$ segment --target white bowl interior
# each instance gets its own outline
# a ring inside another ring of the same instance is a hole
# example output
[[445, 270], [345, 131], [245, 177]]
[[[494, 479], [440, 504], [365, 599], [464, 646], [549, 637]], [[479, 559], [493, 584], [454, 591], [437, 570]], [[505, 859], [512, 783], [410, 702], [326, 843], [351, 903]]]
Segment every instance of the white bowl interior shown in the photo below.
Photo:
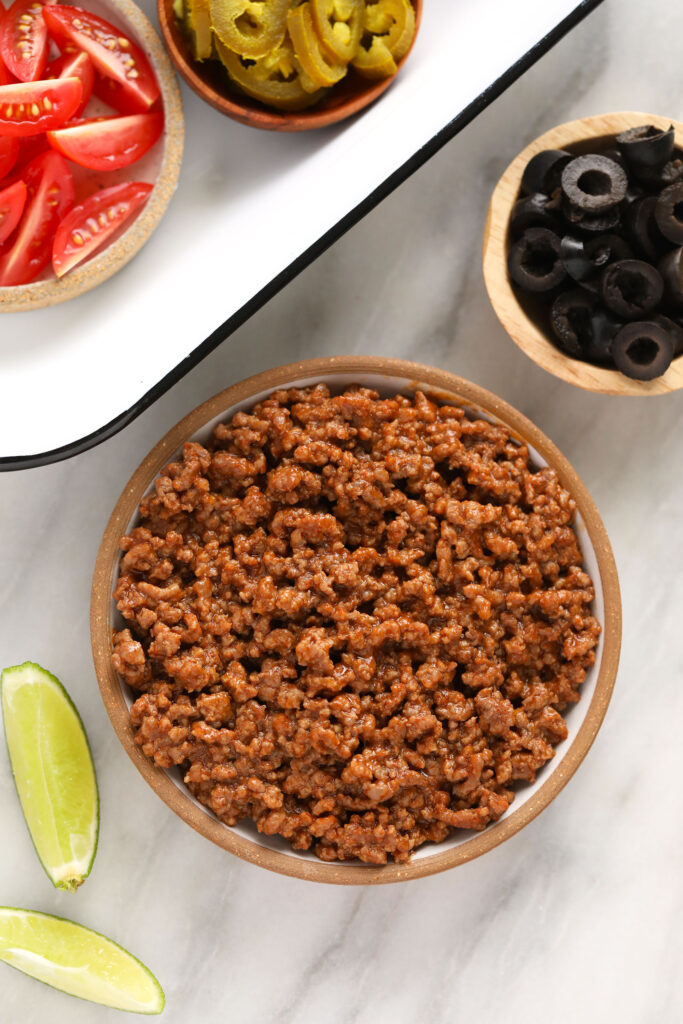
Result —
[[[488, 831], [494, 831], [510, 815], [525, 804], [560, 766], [585, 719], [594, 694], [602, 660], [604, 637], [603, 630], [597, 647], [595, 664], [588, 673], [582, 688], [580, 701], [562, 712], [568, 728], [568, 737], [555, 747], [555, 757], [539, 772], [535, 783], [517, 787], [514, 801], [497, 823], [489, 827]], [[334, 389], [340, 389], [355, 384], [373, 388], [384, 397], [401, 392], [409, 394], [421, 387], [414, 380], [371, 374], [336, 374], [297, 379], [277, 388], [301, 387], [322, 382]], [[592, 613], [604, 626], [604, 597], [596, 554], [583, 518], [578, 513], [574, 526], [583, 556], [584, 567], [593, 580], [596, 594]], [[293, 850], [283, 838], [262, 835], [251, 820], [232, 826], [223, 825], [261, 847], [320, 864], [324, 864], [311, 853]], [[214, 418], [188, 439], [202, 443], [208, 440], [214, 427], [236, 413], [250, 408], [275, 390], [271, 387], [229, 408]], [[439, 844], [424, 844], [412, 854], [412, 862], [439, 854], [468, 842], [481, 833], [459, 830]], [[214, 813], [193, 798], [183, 781], [181, 768], [165, 769], [168, 778], [207, 816], [218, 822]], [[482, 418], [494, 422], [504, 422], [454, 396], [452, 400], [475, 418]], [[111, 607], [112, 622], [116, 628], [123, 628], [124, 622], [112, 598]], [[548, 464], [535, 449], [528, 445], [534, 466], [544, 468]], [[128, 709], [133, 705], [134, 697], [122, 681], [121, 688]], [[137, 524], [137, 515], [131, 519], [126, 529], [127, 533]], [[424, 390], [434, 394], [435, 389], [425, 385]], [[438, 398], [446, 394], [437, 390]], [[146, 493], [152, 489], [152, 480]]]

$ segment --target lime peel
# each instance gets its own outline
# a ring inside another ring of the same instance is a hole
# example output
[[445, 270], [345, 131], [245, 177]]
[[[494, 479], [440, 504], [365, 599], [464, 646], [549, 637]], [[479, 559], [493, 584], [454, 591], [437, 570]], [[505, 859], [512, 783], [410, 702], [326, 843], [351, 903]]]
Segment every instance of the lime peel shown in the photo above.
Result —
[[27, 662], [21, 665], [5, 669], [0, 675], [0, 691], [6, 740], [16, 788], [28, 828], [37, 854], [46, 873], [56, 887], [74, 893], [90, 872], [96, 853], [99, 827], [99, 798], [93, 761], [86, 733], [77, 710], [59, 679], [36, 664]]
[[145, 965], [121, 946], [101, 934], [66, 919], [34, 911], [0, 906], [0, 960], [28, 975], [67, 994], [115, 1009], [147, 1015], [162, 1013], [165, 1003], [164, 993], [158, 981]]

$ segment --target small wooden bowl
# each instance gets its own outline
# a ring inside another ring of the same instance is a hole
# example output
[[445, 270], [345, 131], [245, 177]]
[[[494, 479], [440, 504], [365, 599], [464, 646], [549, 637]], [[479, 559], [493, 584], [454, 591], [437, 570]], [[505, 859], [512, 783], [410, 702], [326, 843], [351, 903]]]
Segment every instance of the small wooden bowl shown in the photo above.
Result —
[[[302, 131], [329, 126], [355, 114], [375, 101], [395, 80], [396, 75], [373, 83], [351, 72], [319, 103], [310, 109], [298, 112], [282, 112], [268, 107], [249, 97], [230, 85], [227, 73], [217, 61], [211, 60], [200, 62], [194, 60], [173, 9], [174, 0], [157, 0], [160, 26], [167, 48], [178, 71], [190, 87], [204, 100], [223, 114], [245, 125], [266, 130], [289, 132]], [[412, 0], [416, 15], [416, 29], [411, 50], [419, 29], [424, 0]], [[410, 54], [410, 49], [398, 65], [398, 74]]]
[[[519, 412], [489, 392], [447, 372], [404, 361], [369, 357], [343, 357], [311, 360], [274, 369], [234, 385], [198, 407], [173, 428], [144, 459], [127, 484], [112, 513], [96, 560], [91, 597], [91, 639], [96, 672], [104, 704], [118, 737], [141, 774], [166, 804], [182, 819], [215, 844], [252, 863], [286, 875], [322, 882], [369, 885], [408, 880], [439, 872], [471, 860], [499, 845], [529, 823], [554, 799], [581, 763], [597, 734], [608, 705], [617, 672], [621, 633], [621, 608], [617, 573], [608, 537], [592, 499], [574, 469], [549, 439]], [[542, 770], [535, 784], [519, 790], [509, 812], [481, 834], [461, 833], [437, 845], [423, 845], [408, 864], [373, 865], [324, 863], [312, 855], [294, 852], [283, 839], [261, 835], [251, 822], [228, 828], [191, 796], [178, 773], [156, 769], [135, 742], [129, 719], [130, 695], [112, 668], [112, 628], [121, 621], [111, 597], [119, 571], [119, 540], [134, 524], [139, 503], [161, 470], [189, 439], [206, 440], [214, 426], [240, 409], [246, 409], [276, 388], [322, 383], [339, 388], [356, 383], [375, 388], [384, 394], [410, 393], [419, 388], [444, 401], [460, 404], [476, 415], [504, 424], [530, 445], [535, 462], [552, 466], [578, 505], [576, 528], [586, 567], [596, 586], [595, 613], [603, 627], [596, 660], [582, 688], [582, 699], [565, 714], [570, 736], [557, 748], [554, 760]]]
[[520, 348], [541, 367], [563, 380], [588, 390], [607, 394], [645, 396], [667, 394], [683, 387], [683, 356], [677, 357], [663, 376], [649, 382], [632, 380], [618, 372], [573, 359], [560, 351], [549, 338], [543, 320], [544, 306], [532, 297], [520, 297], [513, 289], [507, 274], [508, 226], [511, 210], [518, 197], [524, 170], [532, 156], [543, 149], [568, 149], [578, 154], [594, 151], [596, 147], [608, 148], [620, 132], [635, 126], [649, 123], [665, 129], [673, 124], [678, 145], [683, 147], [683, 124], [653, 114], [634, 112], [623, 112], [585, 118], [560, 125], [543, 134], [526, 147], [511, 163], [497, 184], [489, 205], [483, 240], [483, 269], [485, 284], [493, 307], [504, 328]]
[[184, 139], [184, 122], [179, 86], [170, 60], [153, 26], [133, 0], [91, 0], [87, 8], [116, 25], [135, 39], [149, 59], [158, 80], [165, 120], [163, 136], [139, 162], [119, 171], [95, 172], [71, 165], [76, 191], [76, 203], [97, 188], [137, 180], [154, 182], [154, 189], [138, 216], [99, 253], [75, 268], [61, 279], [56, 279], [49, 266], [41, 279], [26, 285], [0, 288], [0, 313], [32, 310], [60, 303], [85, 293], [105, 281], [128, 263], [142, 247], [158, 226], [176, 189], [182, 158]]

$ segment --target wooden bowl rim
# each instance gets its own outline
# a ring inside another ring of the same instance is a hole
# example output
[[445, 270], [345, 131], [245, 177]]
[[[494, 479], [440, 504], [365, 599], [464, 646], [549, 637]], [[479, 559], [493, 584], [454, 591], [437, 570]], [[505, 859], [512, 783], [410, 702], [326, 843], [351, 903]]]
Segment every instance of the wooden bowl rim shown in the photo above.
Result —
[[173, 63], [184, 80], [199, 97], [223, 114], [240, 123], [250, 127], [266, 130], [288, 132], [305, 131], [329, 126], [351, 117], [372, 103], [392, 85], [410, 55], [419, 31], [423, 9], [423, 0], [410, 0], [415, 10], [416, 24], [415, 32], [410, 48], [398, 64], [396, 73], [389, 78], [374, 82], [368, 82], [368, 87], [338, 106], [330, 107], [316, 106], [304, 111], [287, 112], [270, 109], [247, 97], [241, 103], [237, 93], [231, 95], [219, 91], [198, 73], [196, 63], [186, 56], [185, 47], [180, 45], [181, 33], [176, 23], [172, 0], [157, 0], [158, 16], [162, 34]]
[[106, 0], [120, 18], [123, 27], [131, 32], [149, 58], [159, 83], [164, 114], [163, 155], [152, 193], [140, 213], [127, 230], [101, 252], [74, 269], [61, 279], [52, 278], [23, 285], [0, 288], [0, 312], [15, 312], [38, 309], [60, 303], [84, 294], [105, 281], [121, 269], [136, 255], [158, 226], [176, 189], [181, 166], [184, 143], [184, 119], [179, 87], [172, 63], [153, 25], [133, 0]]
[[[555, 798], [579, 766], [593, 742], [607, 710], [617, 673], [621, 638], [621, 603], [617, 571], [608, 536], [592, 498], [574, 468], [542, 431], [516, 409], [485, 389], [445, 371], [402, 360], [356, 356], [307, 360], [272, 369], [235, 384], [200, 405], [174, 426], [143, 460], [126, 485], [111, 514], [97, 557], [92, 584], [90, 625], [94, 664], [102, 698], [117, 736], [138, 770], [161, 799], [182, 819], [215, 844], [249, 862], [285, 875], [313, 881], [341, 884], [380, 884], [424, 877], [463, 864], [496, 847], [528, 824]], [[526, 441], [553, 467], [577, 504], [595, 552], [604, 598], [603, 653], [595, 689], [584, 720], [569, 748], [538, 790], [521, 806], [493, 826], [456, 847], [402, 864], [389, 864], [385, 866], [333, 864], [299, 859], [288, 853], [274, 851], [240, 835], [205, 812], [160, 769], [154, 767], [134, 741], [120, 681], [111, 666], [111, 597], [119, 559], [119, 539], [126, 531], [141, 498], [163, 466], [176, 454], [183, 443], [214, 418], [253, 396], [304, 379], [324, 379], [335, 374], [353, 375], [373, 374], [404, 379], [501, 420]]]
[[530, 319], [522, 307], [509, 281], [507, 271], [507, 227], [512, 206], [518, 195], [524, 168], [534, 154], [546, 148], [562, 148], [588, 141], [609, 138], [628, 128], [647, 123], [666, 128], [673, 123], [677, 144], [683, 147], [683, 122], [643, 112], [627, 111], [587, 117], [564, 123], [545, 132], [524, 148], [509, 165], [496, 185], [488, 209], [483, 242], [483, 275], [490, 301], [499, 320], [512, 339], [525, 354], [544, 369], [568, 383], [599, 393], [616, 395], [651, 396], [671, 393], [683, 387], [683, 355], [677, 358], [662, 377], [646, 382], [631, 380], [617, 371], [599, 367], [573, 359], [560, 351]]

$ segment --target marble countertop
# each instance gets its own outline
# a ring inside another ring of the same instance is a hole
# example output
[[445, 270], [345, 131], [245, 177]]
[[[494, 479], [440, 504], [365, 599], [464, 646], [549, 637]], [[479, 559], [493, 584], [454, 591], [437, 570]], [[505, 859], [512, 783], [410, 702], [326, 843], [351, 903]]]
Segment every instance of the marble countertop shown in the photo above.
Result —
[[[481, 278], [479, 248], [488, 194], [511, 155], [542, 130], [572, 117], [618, 109], [641, 109], [683, 118], [680, 64], [683, 9], [663, 1], [609, 0], [427, 165], [131, 426], [95, 450], [60, 465], [0, 477], [0, 663], [37, 660], [63, 679], [83, 715], [95, 753], [102, 803], [100, 846], [92, 876], [75, 897], [53, 891], [33, 853], [0, 744], [0, 902], [70, 916], [115, 938], [151, 966], [167, 993], [167, 1024], [314, 1024], [496, 1024], [671, 1023], [683, 1019], [680, 961], [681, 859], [683, 832], [678, 786], [669, 774], [681, 762], [676, 723], [683, 713], [682, 658], [678, 632], [682, 609], [683, 396], [631, 400], [583, 393], [536, 368], [508, 339], [490, 309]], [[180, 416], [230, 382], [279, 363], [342, 352], [393, 355], [439, 365], [490, 388], [535, 420], [573, 462], [595, 498], [613, 542], [624, 598], [624, 638], [620, 673], [605, 723], [583, 766], [551, 806], [521, 833], [475, 862], [421, 881], [372, 889], [327, 887], [280, 877], [238, 861], [192, 832], [159, 801], [130, 763], [109, 725], [94, 678], [89, 645], [88, 604], [93, 563], [108, 513], [139, 459]], [[1, 1020], [18, 1024], [79, 1024], [121, 1020], [120, 1014], [70, 999], [0, 965]]]

